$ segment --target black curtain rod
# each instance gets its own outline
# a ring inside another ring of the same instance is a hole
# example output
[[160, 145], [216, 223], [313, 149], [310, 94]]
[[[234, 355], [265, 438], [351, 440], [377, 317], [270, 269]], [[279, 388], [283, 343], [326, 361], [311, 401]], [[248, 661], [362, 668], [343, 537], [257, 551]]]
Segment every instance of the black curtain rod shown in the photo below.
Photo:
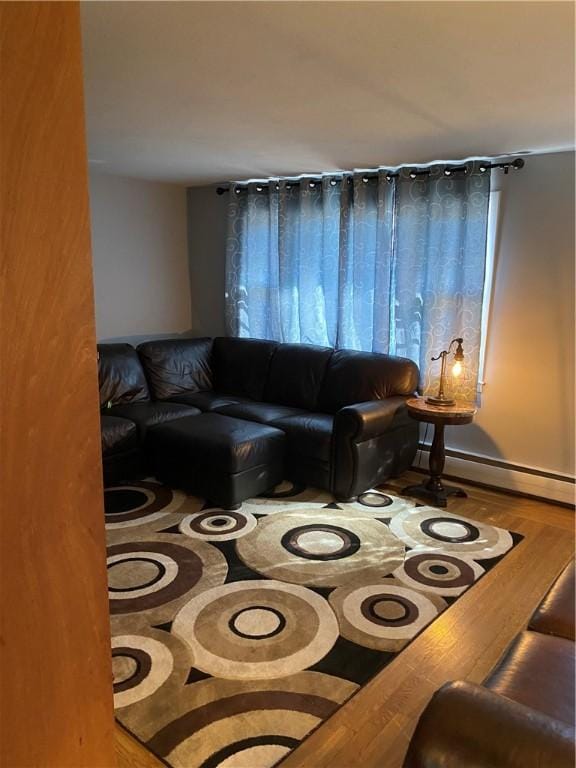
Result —
[[[483, 163], [479, 165], [479, 171], [484, 172], [490, 169], [502, 169], [507, 175], [510, 168], [518, 170], [524, 167], [525, 162], [521, 157], [510, 162], [494, 163]], [[286, 187], [299, 185], [307, 182], [313, 185], [321, 181], [325, 176], [311, 174], [310, 178], [286, 179]], [[235, 187], [238, 191], [242, 188], [248, 188], [249, 184], [254, 184], [258, 191], [275, 184], [279, 189], [279, 183], [276, 179], [268, 182], [241, 182]], [[468, 165], [446, 166], [444, 175], [449, 176], [455, 173], [462, 172], [467, 173]], [[430, 175], [433, 167], [429, 168], [413, 168], [409, 173], [411, 178]], [[330, 180], [331, 185], [334, 186], [345, 179], [351, 180], [352, 174], [348, 172], [338, 176], [333, 176]], [[372, 178], [378, 177], [379, 172], [365, 172], [362, 177], [365, 182]], [[230, 190], [230, 185], [216, 187], [216, 194], [221, 195]], [[387, 172], [385, 177], [389, 181], [400, 176], [400, 172]]]

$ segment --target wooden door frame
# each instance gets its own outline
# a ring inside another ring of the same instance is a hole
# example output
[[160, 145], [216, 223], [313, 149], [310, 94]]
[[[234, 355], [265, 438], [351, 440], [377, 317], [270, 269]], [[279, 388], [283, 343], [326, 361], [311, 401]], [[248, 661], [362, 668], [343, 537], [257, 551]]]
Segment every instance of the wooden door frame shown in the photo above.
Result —
[[2, 601], [0, 677], [1, 719], [0, 764], [8, 767], [77, 768], [114, 766], [112, 680], [106, 582], [104, 521], [86, 153], [79, 2], [2, 2], [1, 7], [0, 125], [2, 238], [1, 289], [1, 481], [3, 508], [0, 518], [0, 585]]

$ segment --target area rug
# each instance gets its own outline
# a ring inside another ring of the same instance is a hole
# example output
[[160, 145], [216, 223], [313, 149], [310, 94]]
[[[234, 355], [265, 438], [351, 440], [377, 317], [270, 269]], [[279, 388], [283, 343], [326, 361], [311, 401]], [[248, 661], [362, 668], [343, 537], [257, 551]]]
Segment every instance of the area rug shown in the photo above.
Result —
[[107, 489], [105, 495], [115, 708], [118, 720], [157, 756], [174, 768], [271, 768], [362, 687], [431, 622], [512, 549], [522, 536], [377, 490], [363, 494], [356, 503], [335, 503], [330, 494], [283, 484], [272, 495], [247, 501], [239, 511], [225, 511], [150, 480]]

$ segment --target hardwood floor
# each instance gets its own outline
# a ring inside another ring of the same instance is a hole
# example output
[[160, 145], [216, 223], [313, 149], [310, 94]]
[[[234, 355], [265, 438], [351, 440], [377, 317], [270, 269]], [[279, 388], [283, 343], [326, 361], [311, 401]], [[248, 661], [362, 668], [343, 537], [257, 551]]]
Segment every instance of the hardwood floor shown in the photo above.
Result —
[[[516, 497], [460, 484], [470, 494], [467, 499], [450, 499], [448, 511], [458, 513], [521, 533], [526, 537], [509, 555], [435, 621], [391, 663], [282, 762], [282, 768], [400, 768], [410, 738], [419, 716], [434, 691], [447, 681], [459, 679], [481, 682], [502, 655], [516, 634], [525, 627], [532, 612], [555, 578], [574, 554], [574, 511], [565, 508], [529, 499]], [[116, 736], [117, 768], [158, 768], [162, 764], [118, 725]], [[406, 473], [401, 480], [382, 487], [397, 490], [421, 477], [415, 473]]]

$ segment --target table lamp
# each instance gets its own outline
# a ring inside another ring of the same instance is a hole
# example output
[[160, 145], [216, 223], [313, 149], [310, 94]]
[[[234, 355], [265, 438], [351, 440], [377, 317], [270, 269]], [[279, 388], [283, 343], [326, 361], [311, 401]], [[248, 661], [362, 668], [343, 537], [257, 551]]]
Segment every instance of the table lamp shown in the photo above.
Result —
[[447, 350], [440, 352], [438, 356], [430, 358], [433, 362], [441, 359], [441, 371], [438, 392], [435, 397], [431, 396], [426, 398], [426, 402], [432, 405], [443, 406], [451, 406], [455, 404], [455, 399], [446, 397], [444, 390], [446, 375], [446, 371], [447, 359], [451, 352], [454, 345], [457, 344], [454, 354], [454, 362], [452, 368], [452, 375], [456, 377], [460, 376], [462, 369], [462, 362], [464, 359], [463, 342], [463, 338], [456, 338], [451, 341]]

